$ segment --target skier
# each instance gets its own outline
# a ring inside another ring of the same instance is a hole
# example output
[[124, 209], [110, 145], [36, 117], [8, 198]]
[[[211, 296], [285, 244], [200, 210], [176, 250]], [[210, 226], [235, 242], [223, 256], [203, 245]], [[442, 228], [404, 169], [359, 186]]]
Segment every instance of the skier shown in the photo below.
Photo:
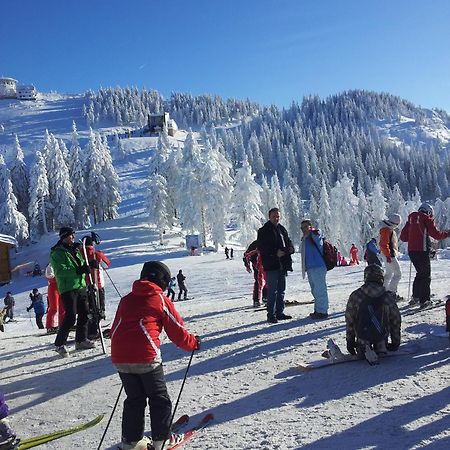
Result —
[[47, 334], [54, 334], [58, 332], [58, 328], [55, 324], [55, 318], [58, 314], [58, 325], [62, 324], [64, 316], [64, 307], [60, 296], [58, 290], [56, 281], [53, 270], [50, 263], [46, 267], [45, 272], [45, 276], [47, 279], [48, 284], [47, 287], [47, 296], [48, 306], [46, 318], [46, 324]]
[[402, 275], [399, 263], [397, 259], [398, 251], [398, 239], [395, 230], [399, 225], [401, 221], [401, 216], [398, 214], [391, 214], [388, 219], [383, 220], [380, 224], [379, 238], [380, 236], [379, 244], [381, 253], [384, 263], [385, 270], [384, 283], [386, 290], [393, 292], [397, 300], [398, 301], [404, 299], [397, 294], [398, 285]]
[[[89, 320], [88, 325], [88, 339], [95, 339], [98, 335], [98, 325], [100, 318], [104, 319], [106, 318], [105, 309], [105, 290], [104, 270], [110, 266], [110, 260], [103, 252], [96, 249], [94, 251], [94, 242], [92, 236], [88, 235], [83, 238], [86, 250], [88, 261], [87, 261], [91, 270], [91, 278], [95, 281], [98, 292], [100, 307], [100, 313], [101, 317], [97, 317], [93, 314]], [[90, 283], [89, 275], [86, 275], [86, 283]], [[91, 312], [95, 310], [91, 304], [90, 306]]]
[[60, 238], [55, 246], [51, 248], [50, 256], [50, 260], [55, 276], [58, 288], [65, 310], [64, 319], [59, 328], [55, 341], [55, 349], [60, 356], [67, 357], [68, 355], [66, 344], [70, 328], [76, 324], [75, 347], [78, 351], [95, 347], [95, 343], [87, 339], [88, 313], [88, 300], [86, 286], [85, 275], [90, 273], [90, 269], [84, 260], [80, 252], [80, 243], [75, 244], [75, 232], [73, 228], [69, 227], [62, 227], [59, 232]]
[[257, 248], [259, 250], [268, 285], [267, 318], [267, 322], [272, 324], [282, 320], [292, 319], [291, 316], [284, 314], [284, 297], [285, 293], [287, 272], [292, 270], [292, 260], [291, 255], [295, 250], [286, 230], [280, 223], [280, 212], [278, 208], [272, 208], [269, 212], [269, 220], [258, 230], [257, 237]]
[[44, 326], [42, 320], [45, 313], [45, 306], [42, 295], [35, 287], [30, 294], [31, 305], [26, 308], [28, 313], [32, 309], [34, 309], [35, 315], [36, 323], [39, 329], [44, 329]]
[[365, 259], [368, 265], [372, 264], [376, 264], [380, 266], [381, 268], [382, 264], [382, 263], [379, 256], [380, 252], [380, 250], [377, 245], [377, 241], [376, 238], [372, 238], [371, 240], [367, 242], [366, 246]]
[[4, 394], [0, 391], [0, 448], [12, 449], [16, 447], [12, 445], [16, 439], [16, 434], [10, 426], [7, 418], [9, 413], [9, 409], [7, 404], [5, 398]]
[[245, 252], [243, 257], [243, 261], [246, 269], [248, 273], [251, 273], [253, 268], [254, 281], [253, 292], [253, 306], [258, 307], [267, 302], [267, 290], [264, 270], [259, 252], [257, 248], [257, 241], [253, 241], [249, 246]]
[[326, 281], [327, 270], [323, 255], [323, 238], [319, 230], [313, 228], [312, 223], [308, 218], [301, 222], [301, 230], [303, 234], [301, 242], [302, 274], [303, 279], [307, 273], [312, 295], [314, 298], [314, 312], [310, 314], [310, 318], [314, 320], [328, 319], [328, 295]]
[[171, 278], [170, 271], [166, 265], [155, 260], [144, 263], [139, 280], [133, 283], [132, 292], [121, 299], [112, 325], [111, 338], [111, 359], [117, 369], [127, 396], [124, 402], [122, 421], [122, 450], [146, 450], [151, 440], [144, 435], [146, 401], [149, 402], [153, 444], [154, 450], [161, 450], [164, 442], [166, 442], [165, 449], [170, 449], [183, 440], [183, 434], [171, 434], [170, 427], [171, 411], [172, 407], [165, 383], [160, 348], [160, 334], [163, 328], [169, 338], [179, 347], [189, 352], [200, 348], [200, 339], [187, 331], [180, 316], [172, 303], [162, 294], [167, 287]]
[[175, 290], [174, 290], [176, 286], [176, 279], [175, 277], [171, 277], [170, 281], [169, 281], [167, 297], [174, 301], [175, 297]]
[[[10, 319], [7, 321], [12, 321], [14, 318], [14, 314], [15, 300], [10, 291], [8, 291], [4, 299], [4, 304], [6, 308], [5, 316], [5, 320], [6, 318]], [[6, 319], [3, 323], [7, 323]]]
[[184, 281], [186, 278], [183, 274], [181, 268], [178, 273], [176, 278], [177, 278], [178, 287], [179, 287], [178, 301], [181, 301], [181, 297], [184, 292], [184, 295], [183, 300], [187, 300], [187, 292], [188, 292]]
[[225, 253], [226, 259], [229, 259], [229, 251], [228, 247], [225, 247], [224, 251]]
[[230, 248], [230, 258], [233, 259], [234, 255], [234, 249], [232, 248]]
[[432, 304], [430, 297], [431, 271], [430, 254], [431, 243], [430, 237], [440, 241], [450, 236], [450, 230], [441, 231], [437, 229], [433, 217], [434, 210], [431, 205], [427, 203], [422, 203], [418, 210], [410, 214], [407, 221], [400, 234], [400, 239], [404, 242], [408, 242], [408, 253], [411, 261], [417, 272], [413, 283], [412, 298], [409, 304], [414, 305], [420, 302], [420, 308], [426, 308]]
[[354, 243], [352, 243], [352, 245], [350, 249], [350, 265], [355, 265], [355, 264], [359, 265], [358, 254], [358, 249]]
[[[364, 358], [373, 363], [377, 361], [377, 354], [386, 353], [386, 351], [395, 351], [400, 347], [401, 331], [401, 317], [394, 294], [383, 287], [384, 279], [384, 273], [382, 268], [374, 263], [364, 269], [364, 284], [358, 289], [351, 293], [345, 310], [347, 351], [351, 354]], [[388, 340], [389, 335], [391, 339], [390, 344]]]

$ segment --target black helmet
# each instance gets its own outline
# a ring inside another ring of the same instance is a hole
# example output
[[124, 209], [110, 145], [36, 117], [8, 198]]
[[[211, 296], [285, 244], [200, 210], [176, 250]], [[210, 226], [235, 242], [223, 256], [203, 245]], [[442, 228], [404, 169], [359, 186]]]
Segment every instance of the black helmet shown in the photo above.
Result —
[[384, 280], [384, 273], [383, 268], [376, 264], [370, 264], [365, 268], [364, 273], [364, 281], [367, 282], [375, 282], [381, 284], [383, 284]]
[[141, 272], [140, 279], [143, 280], [148, 280], [156, 284], [164, 290], [166, 289], [170, 281], [171, 277], [170, 269], [163, 263], [158, 261], [149, 261], [144, 264]]

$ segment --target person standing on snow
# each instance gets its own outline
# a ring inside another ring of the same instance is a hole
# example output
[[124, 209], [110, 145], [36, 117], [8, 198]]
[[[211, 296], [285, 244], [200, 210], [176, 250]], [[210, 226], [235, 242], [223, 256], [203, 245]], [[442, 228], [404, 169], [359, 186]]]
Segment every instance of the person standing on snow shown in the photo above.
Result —
[[47, 289], [48, 311], [47, 309], [46, 324], [47, 334], [54, 334], [58, 332], [58, 328], [55, 324], [55, 318], [58, 314], [58, 327], [62, 324], [64, 316], [64, 307], [60, 296], [58, 290], [55, 276], [52, 268], [50, 262], [45, 269], [45, 276], [48, 282]]
[[86, 263], [80, 252], [80, 243], [75, 244], [75, 232], [73, 228], [69, 227], [62, 227], [59, 232], [60, 239], [50, 252], [50, 260], [55, 276], [58, 288], [65, 310], [64, 319], [59, 328], [55, 341], [55, 349], [61, 356], [65, 357], [69, 356], [66, 345], [70, 329], [76, 324], [75, 347], [78, 351], [95, 347], [95, 343], [87, 339], [88, 315], [88, 298], [86, 288], [85, 276], [90, 273], [90, 268]]
[[[85, 244], [88, 261], [87, 261], [91, 270], [91, 276], [95, 283], [98, 291], [100, 311], [101, 318], [105, 319], [105, 281], [103, 271], [110, 266], [110, 259], [101, 251], [94, 249], [92, 236], [87, 235], [83, 239]], [[98, 326], [100, 318], [93, 315], [88, 324], [88, 339], [95, 339], [98, 335], [99, 330]], [[86, 283], [90, 282], [88, 274], [86, 277]], [[93, 305], [90, 306], [91, 311], [94, 310]]]
[[225, 247], [224, 252], [227, 260], [228, 258], [229, 260], [229, 251], [228, 247]]
[[[401, 340], [401, 315], [396, 303], [396, 299], [392, 292], [387, 291], [383, 285], [384, 281], [384, 273], [382, 268], [374, 263], [366, 267], [364, 271], [364, 284], [358, 289], [351, 293], [345, 310], [347, 351], [353, 355], [357, 354], [361, 358], [367, 358], [369, 362], [375, 362], [378, 354], [386, 353], [388, 351], [395, 351], [399, 348]], [[372, 329], [367, 325], [378, 324]], [[388, 342], [389, 335], [392, 340]]]
[[359, 265], [358, 254], [358, 249], [354, 243], [352, 243], [352, 245], [350, 249], [350, 265]]
[[34, 288], [30, 294], [31, 305], [26, 308], [28, 313], [32, 309], [34, 309], [35, 315], [36, 323], [39, 329], [44, 329], [44, 326], [42, 320], [45, 313], [45, 305], [43, 299], [42, 294], [39, 293], [37, 288]]
[[[4, 299], [4, 304], [6, 308], [5, 317], [9, 319], [9, 321], [13, 320], [14, 316], [14, 312], [15, 302], [14, 298], [11, 293], [12, 292], [8, 291]], [[5, 319], [4, 323], [7, 323]]]
[[184, 280], [185, 282], [186, 277], [183, 274], [181, 269], [180, 269], [177, 275], [177, 283], [179, 288], [178, 301], [181, 301], [181, 297], [184, 293], [183, 300], [187, 300], [187, 291], [188, 293]]
[[379, 239], [379, 245], [385, 268], [384, 283], [384, 287], [395, 294], [397, 301], [404, 299], [397, 295], [397, 288], [402, 275], [399, 263], [397, 258], [398, 252], [398, 239], [395, 230], [399, 225], [401, 221], [401, 216], [398, 214], [391, 214], [388, 219], [383, 220], [380, 224]]
[[267, 291], [264, 268], [263, 268], [260, 255], [257, 246], [257, 241], [253, 241], [249, 246], [245, 252], [243, 257], [243, 261], [246, 269], [248, 273], [251, 273], [253, 268], [254, 281], [253, 292], [253, 306], [257, 307], [261, 306], [263, 302], [267, 302]]
[[170, 281], [169, 281], [167, 297], [174, 301], [175, 297], [176, 278], [175, 277], [171, 277]]
[[301, 221], [301, 230], [303, 234], [301, 242], [302, 272], [303, 279], [307, 273], [312, 295], [314, 298], [314, 312], [310, 314], [310, 319], [319, 320], [328, 318], [328, 297], [326, 281], [327, 270], [323, 255], [323, 238], [319, 230], [312, 228], [312, 222], [308, 219]]
[[437, 229], [433, 217], [434, 212], [431, 205], [425, 202], [421, 205], [417, 211], [410, 214], [407, 221], [400, 234], [400, 240], [408, 243], [408, 252], [410, 259], [416, 270], [416, 275], [413, 284], [412, 298], [409, 304], [414, 305], [419, 303], [421, 308], [425, 308], [432, 304], [430, 297], [431, 271], [430, 253], [431, 245], [430, 237], [436, 240], [442, 240], [450, 237], [450, 230], [441, 231]]
[[291, 319], [291, 316], [284, 314], [284, 297], [285, 293], [287, 272], [292, 270], [292, 260], [291, 255], [295, 250], [286, 230], [280, 223], [280, 212], [278, 208], [272, 208], [269, 212], [269, 220], [258, 230], [257, 237], [257, 247], [260, 253], [262, 263], [266, 276], [266, 280], [268, 285], [267, 300], [267, 323], [276, 323], [280, 320], [284, 320]]
[[377, 241], [376, 238], [372, 238], [371, 240], [367, 242], [366, 246], [365, 259], [368, 265], [372, 264], [376, 264], [380, 266], [381, 267], [382, 266], [382, 262], [380, 259], [380, 250], [377, 245]]
[[170, 271], [166, 265], [156, 260], [144, 263], [139, 280], [133, 283], [132, 292], [121, 299], [111, 329], [111, 358], [119, 374], [127, 397], [124, 402], [122, 421], [122, 450], [146, 449], [151, 442], [144, 434], [146, 402], [150, 408], [151, 427], [154, 450], [161, 450], [164, 442], [166, 442], [165, 449], [170, 449], [183, 440], [183, 435], [171, 433], [170, 426], [172, 406], [165, 382], [160, 349], [160, 334], [163, 329], [171, 341], [184, 350], [190, 352], [200, 349], [200, 339], [186, 330], [181, 317], [170, 300], [163, 295], [171, 278]]

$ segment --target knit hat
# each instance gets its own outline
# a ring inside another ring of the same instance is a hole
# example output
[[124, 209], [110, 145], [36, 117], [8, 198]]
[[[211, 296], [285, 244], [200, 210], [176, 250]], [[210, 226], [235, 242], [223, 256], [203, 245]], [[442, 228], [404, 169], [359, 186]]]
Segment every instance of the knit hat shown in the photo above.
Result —
[[141, 272], [140, 279], [143, 280], [148, 280], [156, 284], [164, 290], [166, 289], [168, 285], [171, 278], [170, 270], [164, 263], [157, 261], [149, 261], [144, 264]]
[[389, 215], [388, 219], [387, 219], [383, 221], [386, 225], [395, 227], [399, 225], [401, 221], [401, 216], [398, 214], [394, 213]]
[[61, 227], [59, 234], [60, 239], [63, 239], [75, 233], [75, 230], [71, 227]]
[[364, 281], [367, 282], [375, 282], [382, 285], [384, 282], [384, 272], [382, 268], [378, 265], [376, 264], [370, 264], [365, 268], [364, 273]]

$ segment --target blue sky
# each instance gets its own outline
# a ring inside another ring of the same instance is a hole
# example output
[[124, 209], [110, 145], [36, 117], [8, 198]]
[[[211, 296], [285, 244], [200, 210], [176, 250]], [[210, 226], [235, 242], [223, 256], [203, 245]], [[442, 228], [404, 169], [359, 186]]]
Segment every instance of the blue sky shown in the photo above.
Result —
[[446, 0], [322, 0], [78, 0], [74, 2], [63, 0], [16, 0], [3, 3], [0, 30], [0, 75], [13, 77], [24, 83], [34, 83], [39, 90], [47, 92], [76, 93], [107, 86], [132, 86], [154, 88], [167, 97], [171, 91], [218, 94], [224, 97], [248, 98], [261, 103], [288, 106], [292, 100], [301, 100], [304, 95], [317, 94], [323, 97], [353, 88], [387, 92], [400, 96], [425, 107], [440, 107], [450, 112], [450, 1]]

